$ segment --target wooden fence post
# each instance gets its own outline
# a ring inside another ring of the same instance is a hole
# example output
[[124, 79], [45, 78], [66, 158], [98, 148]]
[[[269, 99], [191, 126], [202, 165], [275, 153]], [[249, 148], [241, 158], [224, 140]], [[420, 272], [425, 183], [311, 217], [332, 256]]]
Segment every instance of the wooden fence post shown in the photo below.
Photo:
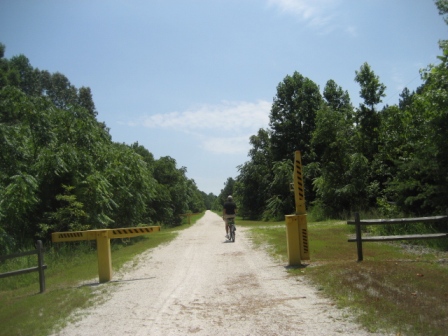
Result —
[[357, 247], [358, 257], [358, 261], [363, 261], [362, 241], [361, 228], [360, 218], [359, 213], [355, 213], [355, 219], [356, 237]]
[[44, 262], [43, 245], [41, 240], [38, 240], [36, 244], [37, 253], [38, 257], [38, 269], [39, 275], [40, 293], [44, 293], [46, 288], [45, 283]]

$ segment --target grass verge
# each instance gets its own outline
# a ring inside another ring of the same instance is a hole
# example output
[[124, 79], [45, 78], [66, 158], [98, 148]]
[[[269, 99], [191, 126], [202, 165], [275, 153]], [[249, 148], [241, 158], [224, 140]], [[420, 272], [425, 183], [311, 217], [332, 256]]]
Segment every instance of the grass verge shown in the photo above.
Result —
[[[448, 328], [448, 253], [414, 246], [395, 243], [363, 243], [364, 262], [357, 262], [356, 243], [347, 243], [347, 237], [353, 233], [348, 225], [340, 221], [328, 221], [308, 224], [311, 261], [303, 261], [304, 266], [290, 270], [291, 276], [307, 277], [321, 292], [334, 300], [340, 308], [348, 308], [359, 323], [371, 332], [390, 333], [397, 335], [446, 335]], [[244, 221], [239, 220], [237, 224], [250, 228], [254, 243], [267, 249], [271, 255], [287, 264], [286, 230], [284, 222], [273, 223]]]
[[[78, 243], [61, 243], [53, 244], [53, 248], [46, 252], [44, 258], [48, 268], [45, 272], [46, 282], [46, 293], [39, 294], [38, 272], [0, 279], [0, 335], [28, 335], [39, 336], [48, 335], [65, 326], [69, 318], [76, 318], [76, 312], [98, 303], [107, 296], [111, 287], [117, 285], [113, 281], [99, 285], [96, 250], [94, 243], [87, 242], [82, 244]], [[191, 216], [191, 225], [185, 224], [179, 227], [170, 229], [164, 229], [160, 232], [126, 240], [111, 240], [112, 262], [114, 272], [120, 271], [124, 267], [135, 267], [138, 263], [136, 256], [150, 249], [170, 241], [176, 237], [178, 231], [193, 225], [203, 214]], [[9, 263], [0, 264], [0, 273], [30, 267], [37, 265], [36, 256], [13, 259]]]

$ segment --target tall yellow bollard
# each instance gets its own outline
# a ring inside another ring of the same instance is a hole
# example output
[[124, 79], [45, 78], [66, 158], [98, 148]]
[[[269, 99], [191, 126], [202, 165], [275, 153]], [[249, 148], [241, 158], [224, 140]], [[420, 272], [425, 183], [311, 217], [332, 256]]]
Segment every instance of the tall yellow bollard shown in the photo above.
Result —
[[295, 199], [295, 205], [296, 211], [295, 215], [286, 215], [285, 217], [287, 236], [287, 247], [289, 266], [297, 266], [301, 265], [301, 260], [310, 260], [309, 252], [308, 235], [306, 213], [304, 188], [302, 172], [301, 155], [300, 151], [295, 151], [294, 174], [294, 179], [293, 188]]

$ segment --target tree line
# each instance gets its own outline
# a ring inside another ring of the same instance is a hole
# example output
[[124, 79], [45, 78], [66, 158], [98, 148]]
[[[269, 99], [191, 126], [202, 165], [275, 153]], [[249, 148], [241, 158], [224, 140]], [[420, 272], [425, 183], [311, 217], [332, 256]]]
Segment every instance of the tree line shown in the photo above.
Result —
[[23, 54], [9, 59], [4, 58], [5, 45], [0, 45], [0, 254], [15, 250], [37, 238], [48, 240], [52, 232], [61, 231], [124, 227], [160, 224], [174, 227], [182, 222], [179, 215], [188, 212], [199, 212], [211, 208], [216, 199], [214, 195], [201, 192], [194, 181], [186, 176], [187, 171], [185, 167], [178, 168], [175, 159], [168, 156], [157, 159], [145, 148], [137, 143], [130, 145], [113, 142], [108, 127], [96, 119], [97, 115], [90, 88], [86, 87], [77, 88], [61, 73], [52, 73], [32, 67], [28, 59]]
[[[252, 219], [283, 219], [284, 214], [294, 213], [294, 200], [289, 188], [292, 178], [294, 151], [301, 150], [307, 206], [323, 218], [345, 218], [355, 211], [366, 211], [375, 209], [386, 215], [422, 215], [445, 214], [448, 203], [448, 41], [439, 41], [442, 52], [437, 65], [430, 65], [421, 71], [422, 85], [413, 92], [406, 88], [401, 92], [398, 104], [378, 107], [385, 96], [385, 87], [368, 63], [364, 63], [355, 73], [354, 79], [360, 86], [359, 94], [363, 101], [358, 107], [354, 107], [348, 93], [333, 80], [328, 80], [321, 94], [318, 84], [296, 72], [287, 76], [278, 85], [270, 113], [269, 128], [259, 130], [257, 134], [250, 137], [249, 160], [238, 167], [238, 177], [228, 179], [220, 196], [222, 199], [227, 193], [235, 195], [239, 205], [239, 212], [244, 217]], [[436, 5], [447, 24], [448, 0], [438, 0]]]

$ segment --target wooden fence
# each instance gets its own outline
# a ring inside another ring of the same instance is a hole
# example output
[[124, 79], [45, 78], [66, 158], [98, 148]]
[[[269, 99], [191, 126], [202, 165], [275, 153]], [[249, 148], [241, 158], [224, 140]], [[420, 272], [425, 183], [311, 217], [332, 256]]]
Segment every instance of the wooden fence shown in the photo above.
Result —
[[423, 217], [415, 218], [383, 219], [378, 219], [360, 220], [359, 213], [355, 213], [355, 219], [347, 221], [347, 224], [355, 225], [356, 233], [356, 238], [352, 238], [348, 239], [348, 242], [357, 242], [358, 261], [362, 261], [363, 257], [362, 242], [381, 242], [388, 241], [407, 240], [430, 239], [443, 238], [448, 237], [448, 233], [419, 234], [405, 235], [379, 236], [374, 236], [362, 237], [361, 226], [372, 225], [384, 225], [422, 223], [434, 223], [448, 220], [448, 209], [446, 216]]
[[38, 266], [4, 273], [0, 273], [0, 278], [4, 278], [28, 273], [33, 272], [39, 272], [39, 276], [40, 292], [41, 293], [45, 292], [45, 277], [44, 270], [47, 269], [47, 265], [44, 265], [44, 251], [42, 241], [38, 240], [36, 244], [36, 249], [31, 251], [2, 256], [0, 256], [0, 262], [4, 261], [8, 259], [16, 258], [25, 256], [30, 255], [37, 254], [38, 260]]

